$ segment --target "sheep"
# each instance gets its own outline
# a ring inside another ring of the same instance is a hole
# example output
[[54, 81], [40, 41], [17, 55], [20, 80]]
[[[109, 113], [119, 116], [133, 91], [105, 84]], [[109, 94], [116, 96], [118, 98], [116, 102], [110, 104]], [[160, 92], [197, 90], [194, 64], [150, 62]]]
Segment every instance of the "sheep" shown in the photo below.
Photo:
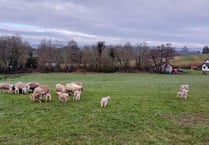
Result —
[[14, 89], [15, 94], [19, 94], [20, 92], [18, 87], [16, 85], [15, 87], [15, 91]]
[[182, 84], [184, 85], [180, 85], [179, 90], [189, 90], [189, 85], [188, 85]]
[[74, 93], [76, 91], [83, 91], [83, 86], [78, 85], [75, 83], [67, 83], [66, 85], [65, 83], [65, 88], [67, 92]]
[[19, 91], [18, 95], [20, 93], [22, 93], [22, 89], [24, 88], [26, 84], [22, 82], [17, 82], [15, 85], [15, 87], [17, 87]]
[[186, 90], [184, 91], [178, 91], [177, 93], [177, 97], [178, 97], [182, 98], [187, 99], [188, 91]]
[[27, 85], [30, 87], [30, 91], [31, 89], [33, 93], [34, 89], [40, 85], [38, 82], [29, 82], [25, 85]]
[[45, 94], [45, 102], [49, 101], [47, 100], [51, 101], [51, 97], [52, 98], [50, 93], [46, 93], [48, 94]]
[[180, 85], [179, 90], [177, 93], [177, 97], [178, 97], [182, 98], [187, 99], [188, 94], [189, 90], [189, 85], [188, 85], [182, 84], [184, 85]]
[[24, 88], [22, 88], [22, 93], [24, 94], [28, 94], [30, 90], [30, 86], [26, 84]]
[[43, 89], [43, 94], [41, 95], [46, 95], [47, 93], [51, 93], [50, 92], [49, 86], [45, 85], [39, 85], [39, 87]]
[[60, 92], [56, 92], [58, 96], [59, 101], [65, 100], [63, 101], [67, 102], [69, 101], [69, 94], [67, 93]]
[[34, 103], [35, 99], [38, 99], [39, 103], [41, 103], [42, 97], [44, 93], [44, 90], [42, 88], [38, 87], [37, 86], [34, 90], [34, 91], [31, 95], [31, 99]]
[[56, 92], [65, 92], [66, 90], [64, 85], [60, 84], [56, 84], [55, 86], [56, 90]]
[[80, 100], [80, 98], [82, 91], [75, 91], [73, 95], [73, 100], [78, 101]]
[[0, 88], [2, 93], [4, 89], [5, 90], [9, 90], [9, 87], [10, 89], [13, 85], [9, 83], [0, 83]]
[[15, 86], [14, 85], [10, 85], [9, 87], [8, 94], [16, 93], [15, 92]]
[[106, 107], [106, 106], [108, 103], [109, 99], [111, 99], [111, 97], [109, 96], [105, 96], [107, 97], [103, 97], [100, 102], [101, 107]]

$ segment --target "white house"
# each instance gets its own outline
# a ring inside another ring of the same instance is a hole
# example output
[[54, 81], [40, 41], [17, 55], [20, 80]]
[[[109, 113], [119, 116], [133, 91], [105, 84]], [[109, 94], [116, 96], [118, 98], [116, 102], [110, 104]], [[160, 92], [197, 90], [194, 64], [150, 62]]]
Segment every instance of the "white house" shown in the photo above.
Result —
[[209, 59], [207, 59], [202, 65], [202, 70], [203, 72], [208, 71], [209, 71]]

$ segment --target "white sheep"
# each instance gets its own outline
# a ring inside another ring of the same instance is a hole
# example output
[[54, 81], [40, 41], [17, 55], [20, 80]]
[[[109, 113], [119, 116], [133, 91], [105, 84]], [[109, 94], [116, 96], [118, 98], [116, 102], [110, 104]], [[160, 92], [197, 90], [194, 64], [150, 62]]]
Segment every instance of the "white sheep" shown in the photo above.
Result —
[[39, 102], [40, 103], [41, 103], [42, 97], [44, 93], [44, 90], [42, 88], [38, 87], [37, 86], [34, 90], [34, 91], [31, 95], [31, 100], [34, 102], [36, 98]]
[[75, 91], [73, 95], [73, 100], [78, 101], [80, 100], [80, 98], [82, 91]]
[[106, 107], [106, 106], [108, 103], [109, 99], [111, 99], [110, 96], [105, 96], [107, 97], [103, 97], [100, 102], [101, 107]]
[[65, 92], [66, 90], [64, 85], [60, 84], [56, 84], [55, 86], [56, 92]]
[[179, 90], [177, 93], [177, 97], [178, 97], [182, 98], [187, 99], [188, 94], [189, 90], [189, 85], [188, 85], [182, 84], [184, 85], [180, 85]]
[[30, 90], [30, 86], [26, 84], [22, 89], [22, 94], [28, 94]]
[[180, 85], [179, 89], [180, 91], [183, 90], [189, 90], [189, 85], [185, 84], [181, 85]]
[[74, 93], [76, 91], [83, 91], [83, 86], [79, 85], [75, 83], [67, 83], [66, 85], [65, 83], [65, 88], [67, 92]]
[[50, 101], [51, 101], [51, 97], [52, 98], [50, 93], [47, 93], [43, 96], [45, 96], [45, 102]]
[[65, 102], [69, 101], [69, 94], [67, 93], [60, 92], [56, 92], [58, 96], [59, 101], [60, 101], [64, 100]]
[[13, 86], [12, 84], [8, 83], [0, 83], [0, 89], [2, 93], [4, 89], [5, 90], [9, 90], [10, 87]]
[[15, 87], [15, 91], [14, 89], [15, 94], [19, 94], [20, 92], [19, 88], [16, 86]]

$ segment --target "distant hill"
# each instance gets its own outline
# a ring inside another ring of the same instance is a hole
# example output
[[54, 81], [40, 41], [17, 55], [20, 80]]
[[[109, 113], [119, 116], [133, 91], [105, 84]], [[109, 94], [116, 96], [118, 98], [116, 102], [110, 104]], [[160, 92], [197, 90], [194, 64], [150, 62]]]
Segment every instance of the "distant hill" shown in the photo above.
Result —
[[171, 59], [171, 64], [178, 67], [185, 67], [198, 66], [200, 67], [205, 60], [209, 58], [209, 54], [202, 54], [198, 55], [192, 55], [180, 56], [176, 56], [172, 61]]

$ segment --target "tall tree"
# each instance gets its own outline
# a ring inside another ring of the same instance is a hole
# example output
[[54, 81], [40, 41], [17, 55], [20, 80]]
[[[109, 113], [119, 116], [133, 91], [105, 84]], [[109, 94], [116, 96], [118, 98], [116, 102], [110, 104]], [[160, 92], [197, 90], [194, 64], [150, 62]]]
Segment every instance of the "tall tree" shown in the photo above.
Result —
[[99, 41], [97, 44], [98, 60], [98, 71], [102, 70], [101, 69], [101, 60], [102, 52], [105, 47], [105, 42], [103, 41]]

